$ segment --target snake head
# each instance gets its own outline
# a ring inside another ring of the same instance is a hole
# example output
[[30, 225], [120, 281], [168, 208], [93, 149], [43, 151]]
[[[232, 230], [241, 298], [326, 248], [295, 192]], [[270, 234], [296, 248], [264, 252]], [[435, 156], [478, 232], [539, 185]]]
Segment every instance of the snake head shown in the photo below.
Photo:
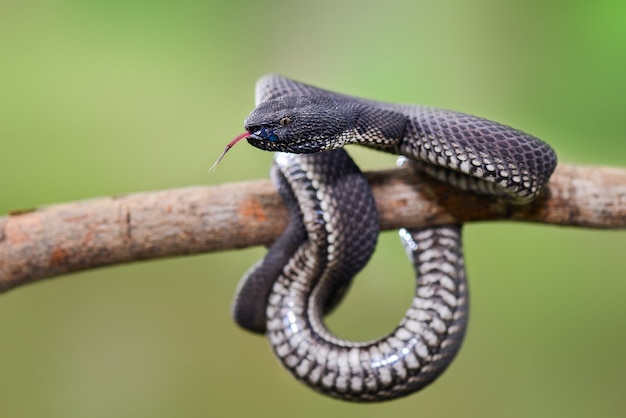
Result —
[[339, 148], [350, 142], [349, 132], [352, 128], [358, 112], [354, 109], [354, 105], [331, 98], [321, 96], [286, 96], [261, 103], [246, 119], [244, 124], [249, 136], [246, 138], [251, 145], [264, 150], [297, 153], [310, 153]]

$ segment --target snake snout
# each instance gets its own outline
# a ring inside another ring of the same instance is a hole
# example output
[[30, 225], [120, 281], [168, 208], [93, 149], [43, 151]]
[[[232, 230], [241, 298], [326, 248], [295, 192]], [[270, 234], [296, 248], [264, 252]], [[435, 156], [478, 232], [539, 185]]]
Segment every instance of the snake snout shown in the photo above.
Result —
[[274, 128], [266, 126], [246, 126], [246, 128], [249, 133], [246, 138], [249, 144], [260, 149], [270, 151], [280, 151], [280, 138], [276, 133]]

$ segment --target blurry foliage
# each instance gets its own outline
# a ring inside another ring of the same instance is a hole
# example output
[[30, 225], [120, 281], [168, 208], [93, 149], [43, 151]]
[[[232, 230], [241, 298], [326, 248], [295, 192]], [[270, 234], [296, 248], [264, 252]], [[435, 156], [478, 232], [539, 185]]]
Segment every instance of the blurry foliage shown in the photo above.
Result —
[[[0, 212], [96, 196], [267, 177], [271, 156], [243, 144], [231, 152], [214, 174], [206, 171], [227, 141], [242, 130], [242, 120], [252, 108], [254, 81], [264, 73], [276, 72], [334, 90], [391, 101], [420, 103], [455, 109], [488, 117], [533, 133], [554, 145], [562, 162], [626, 166], [626, 81], [626, 5], [617, 1], [582, 2], [408, 1], [373, 2], [320, 0], [316, 2], [86, 1], [8, 1], [0, 3], [0, 49], [2, 56], [0, 94]], [[462, 351], [447, 373], [422, 393], [388, 404], [361, 406], [329, 400], [297, 384], [274, 360], [265, 340], [236, 328], [229, 316], [230, 301], [239, 276], [264, 252], [261, 248], [150, 262], [91, 271], [28, 286], [2, 296], [0, 306], [0, 417], [54, 417], [287, 416], [432, 417], [623, 416], [626, 326], [622, 297], [626, 284], [626, 233], [516, 224], [473, 224], [464, 229], [472, 299], [469, 333]], [[394, 234], [385, 233], [371, 267], [361, 274], [346, 303], [328, 321], [337, 333], [353, 338], [373, 338], [391, 329], [408, 305], [412, 289], [411, 271]], [[351, 151], [364, 169], [391, 166], [394, 158], [354, 147]]]

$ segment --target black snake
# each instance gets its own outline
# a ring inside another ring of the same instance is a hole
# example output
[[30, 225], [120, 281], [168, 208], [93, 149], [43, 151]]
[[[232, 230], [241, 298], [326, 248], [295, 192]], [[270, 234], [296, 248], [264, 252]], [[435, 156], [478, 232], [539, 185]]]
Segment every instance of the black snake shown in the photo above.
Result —
[[440, 375], [450, 363], [461, 345], [467, 321], [468, 299], [461, 239], [461, 227], [456, 225], [401, 231], [400, 236], [415, 269], [417, 285], [413, 302], [396, 329], [381, 339], [368, 342], [346, 341], [332, 334], [324, 325], [323, 315], [338, 303], [352, 278], [367, 262], [376, 245], [378, 226], [376, 207], [366, 180], [342, 147], [348, 144], [358, 144], [406, 157], [421, 170], [459, 188], [521, 204], [529, 202], [539, 194], [556, 166], [556, 155], [549, 146], [537, 138], [498, 123], [461, 113], [421, 106], [393, 104], [357, 98], [324, 90], [275, 75], [260, 79], [256, 87], [256, 108], [245, 120], [245, 132], [230, 143], [224, 152], [242, 138], [262, 150], [277, 151], [272, 176], [290, 211], [291, 219], [287, 230], [270, 249], [266, 257], [250, 269], [241, 281], [233, 309], [235, 320], [243, 327], [254, 332], [266, 333], [277, 357], [296, 378], [327, 395], [351, 401], [382, 401], [406, 395], [422, 388]]

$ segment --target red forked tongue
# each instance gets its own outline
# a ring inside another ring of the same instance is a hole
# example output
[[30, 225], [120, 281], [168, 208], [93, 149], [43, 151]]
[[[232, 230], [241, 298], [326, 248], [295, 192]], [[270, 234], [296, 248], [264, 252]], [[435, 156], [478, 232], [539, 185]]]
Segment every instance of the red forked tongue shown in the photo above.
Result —
[[219, 157], [211, 167], [209, 170], [209, 172], [213, 171], [223, 158], [228, 151], [238, 142], [242, 139], [247, 137], [251, 134], [250, 133], [246, 131], [238, 136], [228, 143]]

